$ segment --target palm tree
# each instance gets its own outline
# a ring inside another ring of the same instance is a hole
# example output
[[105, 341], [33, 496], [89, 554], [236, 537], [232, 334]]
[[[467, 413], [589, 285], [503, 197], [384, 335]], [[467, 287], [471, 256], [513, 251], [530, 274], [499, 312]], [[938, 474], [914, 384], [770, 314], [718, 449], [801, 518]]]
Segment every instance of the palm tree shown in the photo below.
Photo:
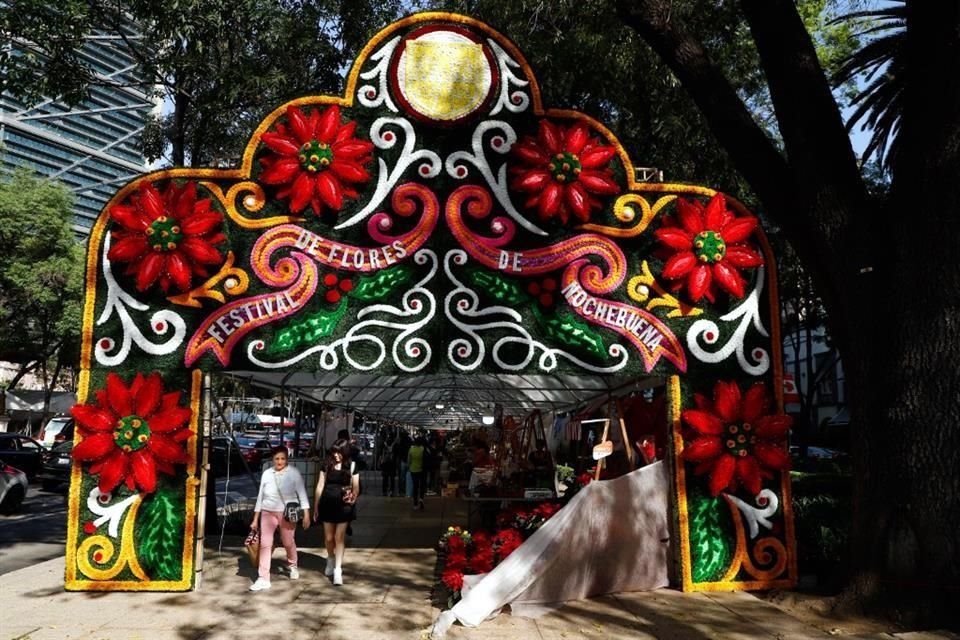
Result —
[[859, 122], [861, 130], [869, 129], [873, 131], [862, 158], [864, 162], [875, 154], [883, 167], [889, 169], [897, 154], [897, 140], [903, 109], [902, 95], [905, 82], [906, 63], [904, 51], [907, 17], [909, 10], [908, 0], [895, 0], [894, 4], [878, 9], [853, 12], [839, 17], [833, 22], [850, 21], [862, 29], [860, 36], [872, 36], [870, 42], [847, 58], [833, 78], [836, 85], [852, 81], [863, 74], [865, 86], [851, 102], [856, 108], [845, 124], [849, 132]]

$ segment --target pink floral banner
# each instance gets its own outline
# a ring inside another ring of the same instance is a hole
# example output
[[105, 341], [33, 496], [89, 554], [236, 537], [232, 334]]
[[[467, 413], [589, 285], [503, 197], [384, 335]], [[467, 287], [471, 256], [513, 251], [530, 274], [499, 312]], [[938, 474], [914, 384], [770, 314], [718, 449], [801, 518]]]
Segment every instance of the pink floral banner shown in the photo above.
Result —
[[580, 259], [571, 263], [564, 272], [561, 291], [571, 308], [588, 322], [608, 329], [628, 339], [641, 354], [646, 371], [651, 371], [661, 357], [668, 358], [682, 373], [687, 367], [685, 353], [679, 341], [671, 330], [658, 318], [646, 310], [627, 304], [597, 297], [590, 292], [597, 289], [590, 283], [591, 270], [597, 269], [586, 260]]

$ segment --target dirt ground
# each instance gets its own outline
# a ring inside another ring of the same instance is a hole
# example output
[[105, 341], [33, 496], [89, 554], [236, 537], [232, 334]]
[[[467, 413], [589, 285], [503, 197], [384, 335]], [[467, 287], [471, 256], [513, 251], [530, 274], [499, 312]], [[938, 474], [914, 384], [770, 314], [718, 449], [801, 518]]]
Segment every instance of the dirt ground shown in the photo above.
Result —
[[829, 634], [841, 637], [875, 638], [894, 637], [926, 639], [940, 638], [944, 640], [960, 640], [960, 635], [944, 630], [939, 630], [927, 633], [920, 633], [897, 624], [890, 620], [837, 610], [837, 596], [797, 591], [786, 591], [774, 590], [768, 592], [755, 594], [782, 609], [794, 617]]

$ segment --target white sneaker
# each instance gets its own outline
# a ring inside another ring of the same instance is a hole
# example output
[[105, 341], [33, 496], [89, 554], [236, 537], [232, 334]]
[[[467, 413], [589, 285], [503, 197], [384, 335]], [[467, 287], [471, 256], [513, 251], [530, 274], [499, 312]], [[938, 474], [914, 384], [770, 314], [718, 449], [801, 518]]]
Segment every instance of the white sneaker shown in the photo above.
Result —
[[271, 582], [262, 578], [258, 578], [253, 585], [249, 586], [249, 590], [254, 592], [258, 591], [267, 590], [271, 588]]
[[334, 569], [333, 574], [333, 585], [338, 586], [342, 586], [343, 584], [342, 569]]
[[325, 570], [324, 575], [327, 577], [331, 577], [334, 575], [335, 563], [333, 558], [328, 558], [327, 561]]
[[299, 580], [300, 578], [298, 567], [292, 565], [289, 569], [289, 580]]

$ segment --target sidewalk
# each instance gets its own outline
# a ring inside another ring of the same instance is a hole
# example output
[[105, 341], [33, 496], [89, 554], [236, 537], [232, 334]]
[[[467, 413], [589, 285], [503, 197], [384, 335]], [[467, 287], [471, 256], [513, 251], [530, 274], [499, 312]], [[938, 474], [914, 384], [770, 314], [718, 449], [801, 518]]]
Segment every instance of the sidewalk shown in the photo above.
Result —
[[[201, 589], [191, 593], [68, 593], [63, 591], [63, 560], [54, 560], [7, 574], [0, 581], [0, 640], [117, 640], [309, 639], [387, 640], [423, 638], [440, 610], [430, 604], [435, 558], [432, 546], [447, 524], [464, 524], [464, 504], [454, 499], [429, 498], [426, 512], [411, 512], [408, 500], [365, 495], [345, 558], [343, 587], [333, 587], [322, 574], [325, 561], [320, 528], [298, 531], [302, 580], [296, 581], [274, 574], [272, 590], [253, 594], [246, 590], [255, 576], [237, 537], [225, 537], [223, 551], [217, 551], [219, 536], [209, 532]], [[808, 639], [835, 637], [798, 621], [774, 606], [748, 594], [684, 594], [670, 589], [655, 592], [619, 594], [570, 603], [538, 620], [515, 618], [506, 613], [472, 630], [454, 625], [447, 637], [480, 640], [499, 638], [566, 640], [581, 638], [701, 640]], [[284, 565], [280, 549], [274, 555], [274, 568]], [[894, 635], [842, 636], [891, 639]], [[903, 638], [928, 636], [904, 634]]]

